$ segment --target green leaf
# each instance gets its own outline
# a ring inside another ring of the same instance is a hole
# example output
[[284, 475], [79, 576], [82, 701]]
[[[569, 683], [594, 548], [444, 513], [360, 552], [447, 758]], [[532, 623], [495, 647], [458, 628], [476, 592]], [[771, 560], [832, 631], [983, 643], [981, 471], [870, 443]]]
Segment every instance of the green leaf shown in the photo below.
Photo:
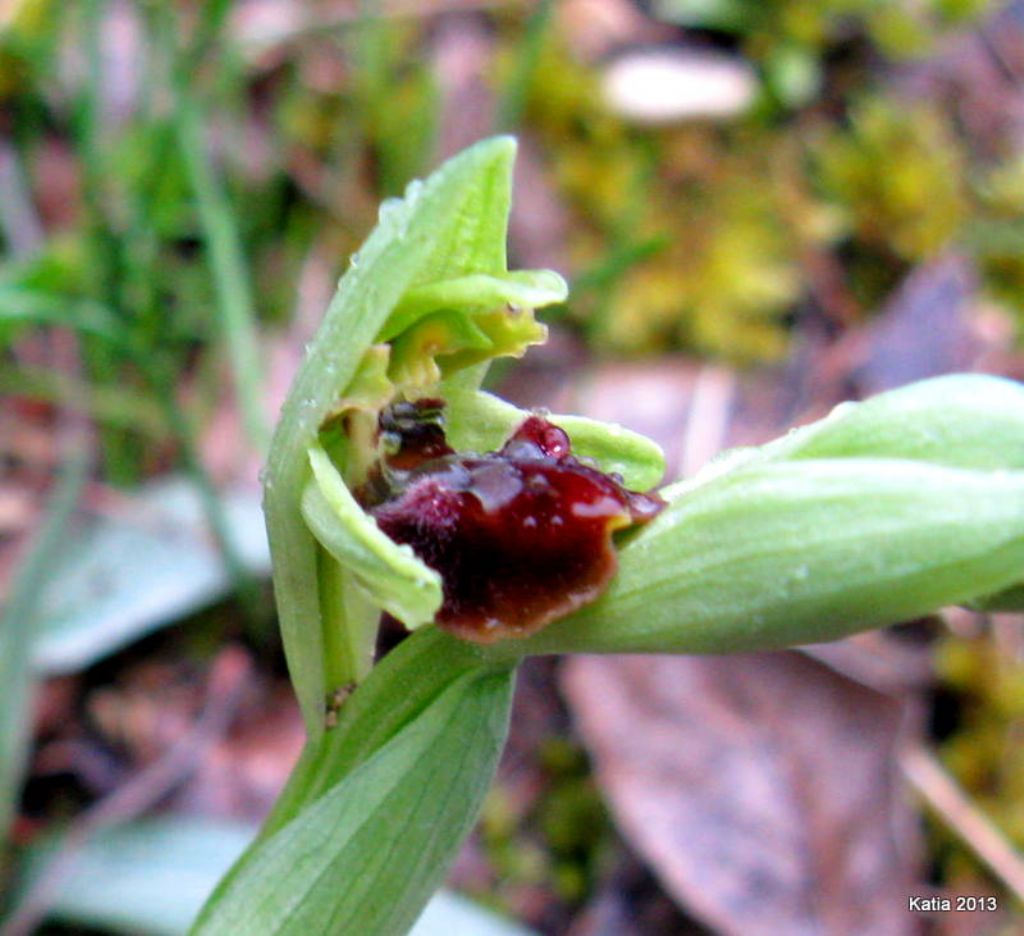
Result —
[[382, 747], [433, 703], [447, 688], [467, 674], [491, 666], [478, 647], [432, 627], [418, 631], [387, 655], [342, 707], [337, 726], [317, 740], [309, 742], [261, 833], [265, 837], [280, 828], [326, 792], [344, 776]]
[[[267, 842], [391, 742], [435, 705], [454, 685], [495, 673], [507, 673], [507, 664], [487, 662], [478, 648], [432, 627], [413, 634], [385, 657], [342, 707], [336, 728], [309, 742], [259, 836], [221, 885], [222, 891], [247, 870], [251, 861], [257, 860]], [[494, 737], [500, 747], [502, 729]]]
[[1024, 564], [1024, 472], [968, 470], [896, 459], [852, 458], [755, 464], [740, 467], [677, 497], [661, 515], [626, 542], [619, 554], [619, 570], [607, 592], [594, 603], [515, 646], [497, 646], [495, 655], [529, 652], [730, 652], [825, 641], [862, 629], [910, 619], [947, 604], [960, 603], [1007, 588], [1019, 580]]
[[535, 932], [496, 914], [455, 893], [442, 890], [435, 894], [408, 936], [458, 936], [462, 934], [469, 936], [539, 936]]
[[[176, 815], [141, 820], [133, 823], [99, 830], [83, 844], [63, 876], [46, 918], [69, 925], [135, 936], [185, 936], [217, 881], [253, 838], [256, 830], [249, 824], [206, 818]], [[530, 932], [458, 895], [443, 891], [435, 894], [411, 931], [409, 936], [449, 936], [453, 931], [483, 936], [531, 936]], [[31, 886], [63, 843], [58, 839], [33, 846], [25, 857], [21, 893]]]
[[33, 680], [30, 658], [35, 628], [39, 621], [41, 591], [52, 573], [53, 560], [59, 548], [62, 536], [79, 494], [88, 477], [88, 460], [83, 451], [75, 450], [67, 458], [58, 484], [47, 505], [46, 513], [29, 551], [12, 578], [0, 621], [0, 681], [4, 694], [4, 703], [0, 708], [0, 846], [6, 839], [9, 826], [17, 807], [29, 742], [30, 700]]
[[406, 931], [420, 913], [474, 821], [494, 771], [506, 733], [513, 671], [477, 669], [460, 676], [387, 742], [297, 816], [260, 841], [237, 870], [223, 882], [191, 931], [197, 936], [222, 933], [303, 934], [322, 932], [388, 936]]
[[[233, 587], [230, 575], [205, 526], [201, 499], [193, 484], [184, 476], [170, 475], [150, 481], [122, 503], [115, 514], [94, 516], [82, 511], [60, 529], [59, 543], [51, 559], [48, 580], [39, 595], [40, 602], [32, 644], [32, 665], [39, 674], [78, 672], [142, 637], [228, 595]], [[260, 576], [270, 575], [269, 558], [258, 498], [248, 490], [225, 491], [221, 499], [228, 534], [248, 572]]]
[[[256, 831], [251, 825], [184, 816], [152, 818], [128, 825], [100, 830], [85, 842], [62, 877], [47, 919], [134, 936], [183, 936], [218, 880], [250, 842]], [[24, 885], [29, 888], [50, 861], [59, 856], [60, 840], [35, 847], [28, 856]]]

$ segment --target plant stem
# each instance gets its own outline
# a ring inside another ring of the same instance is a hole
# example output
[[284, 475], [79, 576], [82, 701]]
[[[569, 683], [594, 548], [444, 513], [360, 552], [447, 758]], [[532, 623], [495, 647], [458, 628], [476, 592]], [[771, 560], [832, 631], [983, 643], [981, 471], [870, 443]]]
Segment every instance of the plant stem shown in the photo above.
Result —
[[[86, 230], [95, 246], [96, 273], [100, 293], [105, 304], [115, 310], [121, 310], [120, 286], [122, 267], [121, 246], [106, 217], [103, 193], [108, 180], [102, 149], [102, 100], [103, 78], [102, 25], [106, 0], [87, 0], [84, 6], [85, 28], [84, 44], [87, 62], [87, 77], [85, 94], [78, 111], [76, 125], [79, 149], [82, 155], [82, 195]], [[135, 480], [135, 468], [130, 449], [130, 440], [121, 429], [107, 428], [99, 431], [100, 446], [106, 475], [117, 484], [129, 484]], [[120, 353], [107, 343], [86, 337], [81, 344], [89, 377], [95, 383], [115, 383], [118, 376]]]
[[324, 657], [325, 683], [329, 694], [361, 682], [371, 669], [374, 639], [381, 611], [361, 594], [351, 576], [329, 555], [322, 549], [318, 551], [318, 576], [324, 623]]

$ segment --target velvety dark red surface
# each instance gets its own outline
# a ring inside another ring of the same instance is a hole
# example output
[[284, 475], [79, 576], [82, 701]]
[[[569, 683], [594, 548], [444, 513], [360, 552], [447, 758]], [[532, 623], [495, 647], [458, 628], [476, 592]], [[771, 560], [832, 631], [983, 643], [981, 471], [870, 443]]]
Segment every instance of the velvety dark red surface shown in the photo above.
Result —
[[617, 562], [611, 535], [614, 530], [651, 519], [664, 505], [657, 496], [628, 492], [616, 479], [582, 463], [573, 456], [567, 433], [539, 416], [530, 416], [497, 453], [457, 455], [446, 444], [436, 401], [423, 401], [419, 420], [414, 409], [392, 411], [380, 422], [387, 452], [384, 471], [392, 496], [369, 509], [383, 531], [397, 542], [409, 544], [424, 562], [442, 574], [445, 600], [438, 616], [438, 624], [466, 639], [484, 643], [529, 634], [598, 596], [614, 573]]

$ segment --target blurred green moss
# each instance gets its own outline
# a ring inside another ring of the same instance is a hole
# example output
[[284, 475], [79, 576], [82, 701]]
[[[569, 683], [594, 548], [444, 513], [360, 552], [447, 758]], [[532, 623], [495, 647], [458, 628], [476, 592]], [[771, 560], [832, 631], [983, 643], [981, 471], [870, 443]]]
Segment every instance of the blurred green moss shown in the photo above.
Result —
[[539, 794], [528, 803], [516, 802], [499, 782], [488, 794], [478, 829], [480, 840], [496, 884], [479, 895], [506, 912], [514, 912], [519, 895], [536, 888], [549, 892], [563, 905], [579, 907], [594, 890], [612, 839], [612, 827], [584, 751], [568, 737], [554, 736], [546, 738], [537, 752], [533, 781]]
[[[939, 39], [991, 9], [982, 0], [931, 0], [917, 4], [884, 4], [869, 0], [777, 0], [764, 4], [743, 0], [662, 1], [653, 12], [708, 35], [757, 67], [763, 91], [749, 112], [725, 123], [691, 122], [654, 129], [632, 126], [602, 102], [599, 64], [578, 61], [558, 15], [531, 18], [525, 10], [501, 10], [490, 21], [497, 44], [490, 79], [495, 100], [515, 99], [508, 111], [520, 132], [539, 142], [552, 186], [572, 212], [565, 251], [574, 285], [570, 319], [598, 353], [639, 355], [681, 349], [742, 363], [775, 360], [787, 353], [792, 323], [813, 294], [808, 257], [836, 251], [850, 291], [870, 312], [910, 268], [954, 243], [977, 255], [990, 295], [1016, 310], [1024, 307], [1020, 187], [1012, 166], [980, 165], [944, 102], [901, 100], [877, 85], [881, 61], [926, 53]], [[257, 312], [264, 321], [285, 321], [295, 302], [287, 284], [294, 283], [313, 244], [328, 245], [339, 265], [373, 222], [377, 203], [426, 170], [436, 157], [440, 96], [426, 50], [432, 38], [429, 19], [366, 17], [332, 33], [314, 31], [279, 50], [276, 65], [250, 78], [234, 57], [197, 75], [200, 90], [212, 91], [211, 121], [224, 129], [218, 159], [257, 289]], [[127, 306], [178, 309], [203, 348], [213, 336], [193, 310], [207, 308], [211, 299], [193, 197], [165, 114], [158, 109], [140, 112], [101, 143], [102, 200], [111, 212], [94, 276], [109, 281], [121, 267]], [[50, 42], [84, 27], [79, 19], [60, 24], [40, 15], [46, 0], [24, 0], [0, 39], [26, 35]], [[39, 131], [61, 134], [79, 118], [42, 97]], [[38, 97], [49, 72], [38, 55], [16, 94]], [[244, 138], [261, 140], [257, 170], [246, 158]], [[98, 242], [95, 219], [79, 230], [85, 243]]]
[[910, 263], [930, 258], [948, 245], [968, 216], [966, 155], [947, 118], [936, 106], [873, 96], [858, 101], [851, 109], [847, 126], [829, 127], [813, 145], [814, 168], [824, 194], [842, 210], [848, 232], [865, 244], [883, 249]]
[[[601, 353], [639, 355], [680, 348], [741, 363], [778, 359], [786, 353], [795, 315], [813, 294], [810, 260], [826, 250], [836, 258], [848, 291], [870, 315], [913, 267], [955, 247], [977, 258], [985, 290], [1019, 317], [1024, 309], [1024, 234], [1021, 169], [986, 156], [964, 135], [949, 101], [901, 97], [877, 83], [880, 61], [926, 55], [952, 30], [970, 25], [993, 7], [979, 0], [908, 5], [842, 0], [814, 5], [788, 0], [765, 4], [702, 1], [656, 4], [655, 12], [687, 26], [735, 34], [746, 57], [761, 68], [762, 102], [725, 125], [696, 121], [658, 128], [632, 126], [602, 101], [598, 69], [575, 61], [564, 36], [552, 31], [542, 47], [528, 88], [524, 126], [542, 140], [553, 183], [573, 212], [566, 251], [575, 277], [571, 313], [593, 348]], [[514, 30], [507, 34], [496, 74], [508, 74], [517, 42]], [[794, 93], [780, 94], [780, 81]]]
[[[701, 123], [654, 130], [631, 127], [603, 107], [594, 74], [574, 62], [555, 42], [542, 54], [528, 102], [527, 120], [552, 154], [552, 172], [559, 191], [575, 211], [568, 248], [582, 287], [574, 292], [573, 311], [594, 347], [603, 352], [640, 354], [678, 346], [739, 361], [774, 359], [783, 354], [787, 345], [786, 319], [804, 291], [800, 257], [808, 247], [829, 242], [837, 232], [835, 220], [797, 172], [800, 158], [787, 134], [751, 119], [728, 129]], [[634, 263], [615, 263], [616, 258], [634, 252]], [[651, 242], [661, 246], [651, 251], [635, 249]], [[599, 275], [611, 268], [615, 276]]]

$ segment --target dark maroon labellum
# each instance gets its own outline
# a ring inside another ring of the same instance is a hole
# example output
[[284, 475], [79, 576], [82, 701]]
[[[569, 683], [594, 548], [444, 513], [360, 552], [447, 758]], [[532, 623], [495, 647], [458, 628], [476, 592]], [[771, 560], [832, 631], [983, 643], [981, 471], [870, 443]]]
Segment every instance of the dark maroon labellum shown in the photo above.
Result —
[[525, 636], [598, 597], [617, 568], [612, 532], [653, 518], [664, 505], [658, 496], [627, 491], [616, 479], [575, 459], [567, 433], [539, 416], [530, 416], [497, 453], [457, 455], [446, 444], [436, 401], [424, 401], [428, 405], [402, 404], [409, 412], [391, 410], [380, 422], [386, 453], [381, 471], [388, 483], [390, 497], [369, 508], [381, 529], [397, 542], [410, 545], [419, 557], [443, 576], [444, 602], [436, 618], [439, 625], [463, 638], [482, 643]]

